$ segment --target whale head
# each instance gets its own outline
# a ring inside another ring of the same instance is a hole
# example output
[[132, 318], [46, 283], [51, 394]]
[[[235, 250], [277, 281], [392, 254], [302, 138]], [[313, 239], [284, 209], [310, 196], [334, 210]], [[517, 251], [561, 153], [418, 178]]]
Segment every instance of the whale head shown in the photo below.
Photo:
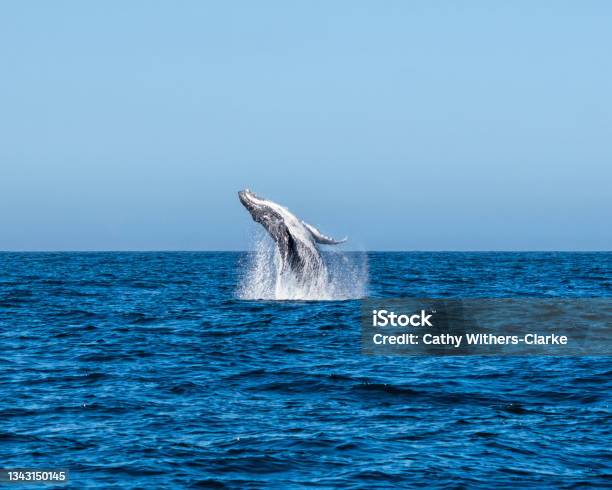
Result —
[[263, 199], [259, 197], [253, 192], [248, 189], [244, 189], [246, 190], [239, 191], [238, 194], [239, 199], [243, 206], [247, 209], [254, 219], [259, 216], [266, 211], [269, 207], [268, 203]]
[[247, 189], [238, 192], [238, 196], [241, 203], [249, 212], [252, 216], [253, 220], [263, 225], [274, 237], [277, 233], [276, 227], [284, 221], [281, 213], [282, 209], [274, 203], [258, 196], [253, 192]]
[[255, 208], [256, 204], [255, 200], [257, 196], [252, 192], [248, 189], [238, 191], [238, 196], [240, 201], [246, 209], [250, 211], [250, 210]]

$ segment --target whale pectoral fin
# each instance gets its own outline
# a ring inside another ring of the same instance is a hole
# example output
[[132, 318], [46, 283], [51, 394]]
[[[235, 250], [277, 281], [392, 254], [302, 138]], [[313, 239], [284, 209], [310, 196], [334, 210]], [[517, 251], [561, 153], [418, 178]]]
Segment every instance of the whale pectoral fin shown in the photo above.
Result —
[[340, 240], [336, 240], [332, 238], [322, 234], [318, 229], [311, 225], [307, 223], [302, 221], [302, 223], [310, 233], [315, 241], [316, 242], [322, 244], [331, 245], [335, 245], [343, 243], [347, 241], [347, 237]]

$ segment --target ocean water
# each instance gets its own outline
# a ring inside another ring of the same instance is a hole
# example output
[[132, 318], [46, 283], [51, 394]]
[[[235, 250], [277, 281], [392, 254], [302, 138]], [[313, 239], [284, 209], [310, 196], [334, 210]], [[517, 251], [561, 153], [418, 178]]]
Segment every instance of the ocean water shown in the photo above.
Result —
[[[239, 253], [1, 253], [0, 258], [0, 467], [69, 468], [72, 488], [377, 488], [423, 486], [442, 488], [491, 487], [610, 488], [612, 475], [612, 358], [367, 357], [360, 354], [359, 300], [295, 301], [244, 299], [244, 283], [252, 257]], [[367, 253], [363, 294], [373, 297], [413, 296], [418, 297], [612, 297], [612, 253]], [[346, 255], [348, 262], [363, 264], [364, 254]]]

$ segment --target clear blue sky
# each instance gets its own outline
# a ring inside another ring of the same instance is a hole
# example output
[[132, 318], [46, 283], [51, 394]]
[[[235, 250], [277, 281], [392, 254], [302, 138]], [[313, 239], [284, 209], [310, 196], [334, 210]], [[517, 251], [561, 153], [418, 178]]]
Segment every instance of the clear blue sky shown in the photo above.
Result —
[[253, 225], [235, 193], [246, 186], [283, 204], [334, 237], [348, 235], [354, 248], [380, 250], [612, 250], [612, 4], [608, 2], [410, 2], [406, 1], [236, 2], [12, 2], [0, 5], [0, 250], [245, 249]]

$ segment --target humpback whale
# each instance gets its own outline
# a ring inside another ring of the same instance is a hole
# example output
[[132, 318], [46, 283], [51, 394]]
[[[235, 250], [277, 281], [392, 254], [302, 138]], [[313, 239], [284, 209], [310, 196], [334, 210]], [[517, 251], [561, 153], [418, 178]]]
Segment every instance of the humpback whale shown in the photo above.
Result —
[[280, 261], [279, 266], [281, 274], [291, 273], [301, 282], [312, 280], [317, 281], [325, 278], [327, 271], [319, 250], [316, 244], [335, 245], [345, 242], [347, 238], [336, 240], [323, 234], [315, 227], [300, 220], [286, 208], [272, 201], [260, 197], [247, 189], [238, 192], [239, 200], [251, 215], [254, 221], [262, 225], [275, 242]]

